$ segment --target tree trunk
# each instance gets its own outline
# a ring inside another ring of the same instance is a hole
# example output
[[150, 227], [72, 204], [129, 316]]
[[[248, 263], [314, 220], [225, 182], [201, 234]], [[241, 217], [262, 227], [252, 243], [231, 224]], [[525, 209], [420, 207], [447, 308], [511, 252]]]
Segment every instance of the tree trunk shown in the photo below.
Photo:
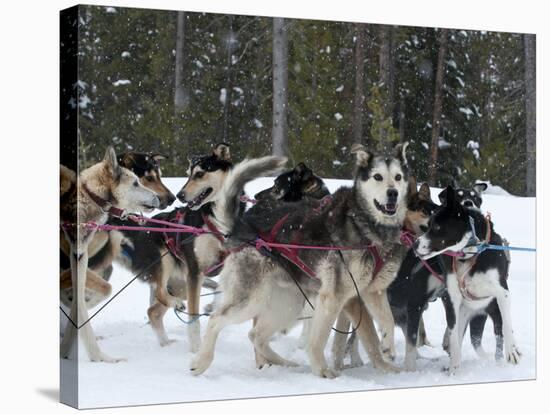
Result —
[[365, 26], [359, 23], [355, 25], [356, 36], [354, 57], [355, 71], [355, 87], [353, 113], [352, 126], [352, 132], [354, 143], [363, 143], [363, 118], [365, 103], [364, 83], [365, 75], [365, 70], [364, 66], [365, 58]]
[[177, 26], [176, 49], [175, 79], [175, 89], [174, 104], [176, 117], [185, 107], [187, 103], [187, 99], [183, 85], [184, 43], [185, 17], [185, 12], [178, 11], [177, 14]]
[[448, 34], [448, 29], [441, 29], [439, 40], [439, 48], [437, 64], [434, 96], [433, 119], [432, 127], [431, 148], [429, 172], [429, 183], [434, 186], [436, 182], [438, 157], [439, 141], [441, 126], [443, 99], [443, 92], [445, 65], [445, 57], [447, 52]]
[[[229, 116], [230, 108], [232, 97], [232, 56], [234, 45], [232, 38], [226, 44], [227, 49], [226, 60], [226, 68], [225, 91], [225, 99], [223, 103], [223, 123], [222, 138], [223, 142], [229, 142]], [[229, 15], [229, 32], [233, 37], [233, 15]]]
[[288, 99], [287, 93], [288, 81], [288, 41], [287, 30], [285, 27], [285, 20], [282, 18], [273, 18], [273, 127], [272, 131], [273, 151], [273, 155], [282, 156], [288, 155], [287, 113]]
[[536, 38], [534, 34], [524, 34], [525, 66], [525, 100], [526, 122], [526, 195], [532, 197], [536, 196]]
[[405, 115], [406, 107], [405, 98], [401, 96], [399, 106], [399, 132], [400, 142], [404, 142], [406, 141], [405, 132]]
[[[379, 82], [383, 103], [381, 101], [384, 119], [385, 120], [393, 118], [393, 92], [394, 88], [393, 73], [392, 42], [392, 26], [382, 25], [379, 32], [380, 39], [379, 62]], [[381, 145], [383, 146], [387, 145], [387, 130], [384, 128], [380, 128], [380, 137]]]

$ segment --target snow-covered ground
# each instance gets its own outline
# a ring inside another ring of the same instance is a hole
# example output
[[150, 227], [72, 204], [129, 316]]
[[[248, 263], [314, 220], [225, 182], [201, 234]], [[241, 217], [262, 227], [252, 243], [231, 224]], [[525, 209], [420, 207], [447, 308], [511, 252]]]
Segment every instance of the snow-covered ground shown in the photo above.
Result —
[[[468, 335], [463, 344], [463, 364], [459, 373], [451, 377], [443, 371], [449, 361], [440, 345], [445, 327], [444, 312], [440, 301], [431, 304], [425, 314], [426, 330], [433, 347], [420, 348], [422, 358], [418, 364], [418, 371], [413, 373], [384, 374], [376, 371], [369, 362], [365, 352], [361, 350], [366, 366], [344, 370], [338, 378], [331, 380], [318, 378], [311, 373], [305, 352], [296, 346], [301, 327], [296, 327], [287, 335], [274, 338], [273, 347], [284, 356], [301, 364], [298, 368], [269, 367], [260, 371], [255, 368], [252, 346], [247, 336], [250, 322], [230, 327], [220, 333], [213, 365], [200, 377], [191, 377], [189, 369], [191, 357], [187, 344], [186, 326], [170, 312], [166, 315], [165, 322], [169, 336], [178, 342], [161, 349], [147, 321], [146, 312], [149, 299], [149, 290], [146, 284], [136, 281], [93, 319], [93, 324], [96, 334], [102, 336], [100, 346], [109, 355], [128, 358], [126, 362], [111, 364], [90, 362], [83, 354], [79, 363], [79, 404], [81, 408], [193, 401], [365, 390], [533, 379], [536, 375], [536, 352], [535, 253], [513, 252], [509, 282], [513, 300], [512, 311], [515, 334], [524, 357], [518, 366], [495, 362], [494, 358], [480, 359], [470, 346]], [[485, 195], [483, 209], [491, 212], [496, 231], [507, 238], [512, 245], [535, 247], [535, 199], [498, 195]], [[130, 273], [116, 266], [111, 280], [114, 293], [133, 277]], [[492, 323], [487, 322], [483, 342], [485, 348], [492, 356], [495, 346]], [[249, 196], [272, 184], [272, 179], [264, 178], [250, 183], [246, 189]], [[400, 330], [396, 330], [397, 363], [402, 366], [404, 354], [404, 338]], [[172, 191], [176, 193], [184, 182], [184, 178], [165, 179]], [[332, 192], [346, 181], [326, 180]], [[207, 322], [203, 317], [201, 321], [203, 332]], [[432, 191], [435, 202], [438, 192]], [[330, 353], [330, 341], [326, 353]], [[208, 296], [205, 304], [212, 300]]]

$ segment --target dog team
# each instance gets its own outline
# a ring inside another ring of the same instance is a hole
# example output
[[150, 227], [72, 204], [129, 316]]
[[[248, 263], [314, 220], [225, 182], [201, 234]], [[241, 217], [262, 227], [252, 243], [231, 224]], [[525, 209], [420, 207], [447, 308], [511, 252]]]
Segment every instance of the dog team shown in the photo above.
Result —
[[[165, 225], [166, 232], [135, 231], [136, 223], [129, 223], [128, 216], [168, 208], [176, 198], [162, 182], [161, 155], [132, 152], [118, 155], [109, 147], [103, 160], [78, 174], [61, 165], [61, 300], [71, 311], [61, 343], [61, 356], [67, 359], [78, 335], [91, 361], [117, 362], [122, 359], [106, 355], [99, 346], [87, 311], [110, 296], [113, 262], [123, 266], [150, 285], [149, 321], [161, 347], [171, 344], [162, 320], [170, 308], [188, 314], [188, 346], [194, 355], [190, 368], [193, 375], [201, 375], [213, 363], [218, 335], [226, 326], [251, 321], [248, 337], [254, 347], [257, 368], [272, 365], [297, 366], [271, 348], [270, 341], [278, 332], [286, 332], [303, 319], [303, 331], [298, 346], [305, 347], [313, 374], [334, 379], [344, 367], [363, 364], [357, 348], [360, 341], [374, 367], [387, 372], [397, 372], [394, 334], [395, 326], [401, 328], [406, 339], [405, 370], [416, 370], [417, 348], [428, 343], [422, 316], [430, 301], [443, 300], [447, 325], [443, 345], [450, 357], [449, 373], [454, 374], [460, 367], [463, 336], [469, 324], [472, 344], [480, 356], [485, 354], [480, 342], [487, 317], [492, 318], [496, 340], [495, 357], [516, 364], [521, 356], [512, 330], [510, 295], [507, 282], [510, 256], [502, 250], [478, 250], [479, 243], [507, 244], [497, 232], [489, 216], [484, 216], [480, 209], [486, 184], [479, 183], [470, 188], [447, 187], [439, 195], [440, 205], [433, 203], [428, 184], [418, 186], [408, 164], [406, 142], [375, 154], [358, 143], [350, 150], [356, 161], [352, 187], [345, 186], [330, 194], [322, 179], [302, 162], [284, 173], [285, 157], [267, 156], [233, 164], [228, 143], [216, 144], [211, 154], [191, 158], [186, 182], [176, 196], [185, 206], [152, 217]], [[214, 301], [205, 331], [201, 335], [201, 288], [221, 291]], [[271, 187], [256, 194], [253, 201], [244, 196], [244, 186], [255, 178], [279, 174]], [[331, 333], [335, 334], [332, 344], [332, 363], [326, 362], [325, 349]], [[187, 226], [201, 231], [185, 233], [168, 231], [173, 226]], [[351, 359], [349, 366], [343, 363], [349, 352]], [[210, 277], [219, 275], [219, 285]], [[114, 230], [101, 228], [108, 223]]]

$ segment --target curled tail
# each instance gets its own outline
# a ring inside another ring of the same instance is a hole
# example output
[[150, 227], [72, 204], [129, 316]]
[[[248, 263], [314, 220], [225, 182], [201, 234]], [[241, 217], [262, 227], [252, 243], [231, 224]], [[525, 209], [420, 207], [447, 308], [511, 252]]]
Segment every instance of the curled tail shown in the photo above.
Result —
[[213, 211], [216, 223], [220, 231], [227, 234], [231, 231], [239, 210], [240, 202], [239, 198], [244, 188], [245, 184], [254, 179], [261, 176], [276, 174], [280, 172], [287, 160], [285, 157], [269, 156], [260, 158], [245, 160], [236, 165], [229, 173], [222, 186], [214, 206]]

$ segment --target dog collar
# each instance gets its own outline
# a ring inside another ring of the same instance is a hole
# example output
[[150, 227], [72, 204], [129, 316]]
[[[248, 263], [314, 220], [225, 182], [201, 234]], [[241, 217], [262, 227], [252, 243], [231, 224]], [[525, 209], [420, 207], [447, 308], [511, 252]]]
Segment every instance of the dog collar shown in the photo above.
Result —
[[104, 199], [89, 189], [85, 182], [82, 187], [95, 204], [99, 206], [101, 210], [108, 214], [117, 218], [124, 219], [128, 216], [126, 210], [113, 206], [112, 203]]

